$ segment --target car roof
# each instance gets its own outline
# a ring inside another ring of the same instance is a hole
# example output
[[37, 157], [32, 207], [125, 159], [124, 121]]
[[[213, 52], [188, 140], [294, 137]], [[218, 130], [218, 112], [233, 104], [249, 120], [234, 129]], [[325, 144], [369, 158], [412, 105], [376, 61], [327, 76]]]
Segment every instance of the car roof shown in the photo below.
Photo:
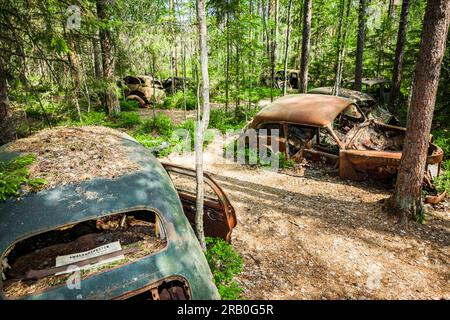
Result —
[[[150, 151], [133, 139], [124, 137], [122, 142], [129, 152], [129, 156], [140, 165], [138, 169], [113, 178], [97, 177], [89, 180], [60, 185], [34, 193], [29, 193], [18, 199], [12, 198], [0, 203], [0, 255], [14, 242], [29, 236], [71, 224], [117, 213], [138, 210], [149, 210], [158, 212], [164, 221], [169, 225], [171, 232], [184, 224], [184, 214], [176, 191], [167, 172]], [[0, 160], [9, 160], [19, 156], [17, 152], [7, 152], [3, 150], [0, 154]]]
[[[339, 88], [338, 95], [339, 96], [341, 97], [353, 99], [357, 101], [374, 101], [374, 98], [371, 96], [369, 94], [345, 88]], [[309, 91], [309, 93], [322, 94], [331, 95], [333, 91], [333, 87], [319, 87], [313, 89]]]
[[345, 108], [354, 103], [352, 100], [336, 96], [316, 94], [297, 94], [293, 95], [288, 95], [278, 99], [262, 109], [255, 117], [249, 127], [255, 128], [260, 124], [274, 122], [287, 122], [322, 127], [328, 126]]

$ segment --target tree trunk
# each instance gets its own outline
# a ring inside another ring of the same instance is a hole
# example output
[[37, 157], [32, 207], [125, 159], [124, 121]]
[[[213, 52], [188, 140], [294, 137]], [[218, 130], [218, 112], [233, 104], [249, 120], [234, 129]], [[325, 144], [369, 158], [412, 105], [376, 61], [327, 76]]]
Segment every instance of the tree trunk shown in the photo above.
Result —
[[0, 59], [0, 145], [7, 143], [15, 139], [15, 124], [11, 107], [8, 96], [7, 76], [5, 68], [5, 64]]
[[365, 27], [366, 9], [367, 3], [366, 5], [366, 0], [360, 0], [359, 8], [358, 23], [358, 30], [357, 45], [356, 58], [355, 75], [354, 90], [358, 91], [362, 91], [362, 86], [363, 64], [363, 56], [365, 37]]
[[78, 116], [80, 121], [82, 121], [81, 116], [81, 112], [79, 104], [79, 99], [81, 95], [81, 70], [79, 57], [77, 51], [76, 40], [74, 35], [70, 31], [66, 35], [69, 51], [67, 54], [70, 67], [71, 75], [72, 76], [74, 89], [72, 94], [73, 96], [73, 101], [77, 109]]
[[268, 19], [270, 23], [270, 30], [269, 53], [269, 57], [270, 89], [270, 93], [271, 101], [273, 101], [273, 90], [275, 86], [275, 76], [276, 58], [277, 40], [276, 42], [277, 34], [278, 7], [278, 0], [269, 0], [268, 15]]
[[287, 74], [288, 56], [289, 50], [290, 34], [291, 20], [291, 16], [292, 0], [289, 0], [287, 15], [287, 25], [285, 46], [284, 63], [284, 67], [283, 92], [283, 96], [286, 95], [287, 78]]
[[230, 58], [230, 46], [229, 25], [229, 13], [228, 0], [227, 2], [226, 23], [226, 45], [227, 49], [226, 56], [226, 72], [225, 93], [225, 110], [228, 111], [229, 99], [229, 78]]
[[394, 112], [397, 107], [399, 100], [400, 95], [401, 79], [403, 67], [403, 61], [404, 51], [406, 40], [406, 36], [408, 25], [408, 20], [410, 0], [403, 0], [400, 19], [397, 39], [396, 52], [395, 56], [392, 83], [392, 88], [390, 97], [389, 104], [390, 109]]
[[450, 0], [429, 0], [426, 9], [420, 49], [414, 76], [414, 87], [407, 122], [407, 128], [401, 160], [395, 189], [390, 201], [392, 211], [399, 215], [401, 223], [404, 227], [408, 227], [408, 220], [422, 210], [421, 193], [422, 182], [426, 166], [426, 161], [429, 144], [429, 140], [433, 114], [441, 67], [441, 63], [444, 55], [450, 16]]
[[[105, 110], [109, 116], [114, 116], [120, 112], [120, 106], [115, 85], [115, 61], [113, 51], [114, 42], [110, 28], [107, 26], [100, 29], [100, 40], [102, 52], [103, 78], [107, 85], [104, 95], [103, 100]], [[112, 15], [110, 12], [111, 4], [109, 0], [97, 0], [97, 13], [100, 20], [107, 23]]]
[[[197, 0], [197, 16], [199, 33], [200, 60], [202, 79], [202, 91], [203, 105], [201, 109], [201, 119], [197, 126], [195, 146], [196, 174], [197, 187], [196, 208], [196, 214], [195, 221], [197, 236], [203, 250], [206, 250], [205, 238], [203, 224], [204, 206], [204, 187], [203, 164], [203, 139], [204, 131], [207, 129], [209, 122], [210, 107], [209, 102], [209, 84], [208, 61], [207, 33], [205, 7], [205, 0]], [[199, 115], [200, 113], [200, 105], [199, 107]]]
[[102, 67], [102, 61], [101, 50], [99, 44], [99, 32], [97, 31], [95, 35], [92, 39], [93, 52], [94, 64], [94, 70], [96, 79], [101, 79], [103, 74]]
[[[344, 12], [345, 0], [341, 0], [340, 7], [340, 17], [338, 31], [338, 41], [336, 61], [335, 68], [335, 81], [333, 91], [333, 95], [339, 95], [339, 89], [341, 84], [344, 59], [346, 43], [348, 27], [343, 32], [344, 24]], [[351, 0], [348, 0], [346, 10], [345, 18], [346, 22], [345, 25], [347, 26], [351, 5]]]
[[303, 14], [304, 12], [303, 21], [303, 27], [302, 46], [301, 61], [300, 65], [299, 86], [299, 93], [306, 93], [308, 86], [308, 71], [309, 57], [310, 45], [311, 29], [312, 7], [312, 0], [305, 0], [304, 5]]

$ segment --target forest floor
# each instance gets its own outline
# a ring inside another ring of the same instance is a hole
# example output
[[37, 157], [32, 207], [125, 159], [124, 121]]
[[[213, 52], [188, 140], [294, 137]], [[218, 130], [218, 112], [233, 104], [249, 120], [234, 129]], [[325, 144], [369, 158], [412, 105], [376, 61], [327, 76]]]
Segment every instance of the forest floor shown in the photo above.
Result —
[[[180, 109], [160, 109], [156, 108], [155, 113], [161, 112], [168, 116], [172, 121], [174, 125], [178, 125], [188, 119], [194, 119], [195, 121], [196, 115], [196, 110], [186, 110], [186, 119], [184, 114], [184, 110]], [[148, 119], [153, 117], [153, 110], [151, 106], [146, 108], [139, 109], [139, 114], [142, 119]], [[262, 99], [256, 104], [260, 107], [264, 106], [270, 103], [270, 99]], [[211, 103], [211, 109], [223, 108], [225, 104], [215, 103]], [[230, 103], [229, 108], [234, 110], [234, 105]]]
[[[395, 220], [382, 211], [383, 202], [389, 195], [389, 189], [367, 181], [363, 182], [343, 181], [333, 169], [308, 164], [275, 172], [234, 163], [222, 163], [222, 144], [214, 142], [207, 147], [205, 154], [205, 170], [209, 171], [226, 192], [236, 211], [238, 223], [232, 234], [232, 245], [244, 258], [244, 270], [236, 279], [244, 289], [243, 298], [254, 299], [450, 299], [449, 247], [450, 243], [450, 205], [448, 201], [430, 209], [426, 225], [412, 222], [409, 230], [402, 230]], [[194, 154], [179, 155], [172, 154], [162, 160], [194, 168]]]

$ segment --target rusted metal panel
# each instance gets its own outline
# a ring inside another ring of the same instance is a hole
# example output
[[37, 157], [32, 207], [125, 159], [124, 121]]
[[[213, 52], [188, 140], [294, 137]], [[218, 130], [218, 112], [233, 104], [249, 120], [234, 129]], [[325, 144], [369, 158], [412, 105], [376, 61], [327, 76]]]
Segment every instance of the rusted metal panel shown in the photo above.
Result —
[[[284, 126], [285, 147], [280, 147], [280, 150], [287, 150], [286, 155], [297, 162], [302, 158], [307, 158], [316, 161], [323, 161], [339, 166], [339, 173], [342, 178], [347, 179], [359, 180], [369, 176], [379, 179], [389, 179], [395, 177], [399, 166], [403, 147], [403, 142], [406, 128], [381, 123], [375, 120], [355, 119], [357, 121], [349, 121], [353, 117], [346, 114], [349, 106], [356, 105], [351, 100], [328, 95], [312, 94], [301, 94], [288, 96], [278, 99], [258, 113], [253, 121], [246, 128], [259, 128], [268, 123], [278, 123]], [[304, 141], [297, 144], [299, 150], [293, 154], [289, 154], [289, 143], [292, 143], [286, 126], [299, 126], [312, 132], [310, 128], [316, 128], [315, 138], [311, 136], [304, 136]], [[442, 162], [443, 154], [442, 149], [432, 143], [430, 138], [430, 145], [426, 164], [438, 164]], [[334, 153], [322, 146], [319, 136], [325, 128], [334, 142]], [[336, 124], [342, 126], [339, 128], [332, 128]], [[355, 111], [362, 112], [358, 107]]]
[[352, 100], [334, 96], [319, 95], [311, 94], [298, 94], [296, 95], [289, 95], [278, 99], [261, 110], [255, 117], [248, 127], [251, 128], [257, 128], [259, 124], [270, 122], [288, 122], [320, 127], [324, 127], [328, 125], [345, 109], [350, 105], [355, 104]]
[[[221, 238], [231, 243], [231, 235], [234, 227], [236, 226], [237, 222], [235, 211], [224, 191], [211, 176], [208, 172], [204, 172], [204, 182], [213, 190], [217, 197], [218, 201], [206, 198], [204, 201], [204, 228], [206, 236]], [[178, 193], [183, 204], [183, 207], [185, 214], [193, 227], [195, 226], [196, 200], [196, 195], [179, 188], [177, 188]], [[162, 164], [169, 174], [173, 172], [190, 177], [195, 178], [196, 174], [195, 170], [181, 166], [165, 163]], [[176, 183], [174, 181], [175, 187], [177, 187]]]

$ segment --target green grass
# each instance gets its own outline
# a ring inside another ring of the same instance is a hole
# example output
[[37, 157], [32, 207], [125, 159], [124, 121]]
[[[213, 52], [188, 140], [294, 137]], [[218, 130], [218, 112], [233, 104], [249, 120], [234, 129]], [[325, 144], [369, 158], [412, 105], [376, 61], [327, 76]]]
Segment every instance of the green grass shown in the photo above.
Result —
[[242, 272], [243, 264], [243, 259], [234, 249], [229, 243], [221, 239], [207, 237], [206, 240], [207, 250], [205, 255], [213, 275], [214, 282], [217, 287], [222, 300], [233, 300], [242, 299], [241, 295], [243, 290], [233, 278], [241, 272]]
[[37, 191], [48, 182], [44, 179], [40, 178], [29, 179], [29, 173], [28, 168], [35, 160], [35, 156], [31, 154], [21, 156], [9, 162], [0, 162], [0, 201], [4, 201], [10, 197], [16, 197], [20, 196], [20, 191], [22, 187], [29, 186], [32, 191]]
[[[243, 150], [237, 150], [237, 140], [234, 140], [224, 147], [224, 156], [231, 149], [235, 161], [237, 161], [238, 157], [242, 157], [245, 156], [245, 165], [252, 165], [258, 167], [271, 167], [272, 151], [273, 150], [267, 149], [267, 160], [261, 158], [257, 149], [255, 148], [251, 148], [247, 145]], [[276, 152], [275, 156], [278, 157], [278, 163], [279, 169], [289, 168], [293, 168], [296, 163], [292, 160], [288, 160], [283, 152]], [[243, 155], [240, 153], [244, 153]]]

